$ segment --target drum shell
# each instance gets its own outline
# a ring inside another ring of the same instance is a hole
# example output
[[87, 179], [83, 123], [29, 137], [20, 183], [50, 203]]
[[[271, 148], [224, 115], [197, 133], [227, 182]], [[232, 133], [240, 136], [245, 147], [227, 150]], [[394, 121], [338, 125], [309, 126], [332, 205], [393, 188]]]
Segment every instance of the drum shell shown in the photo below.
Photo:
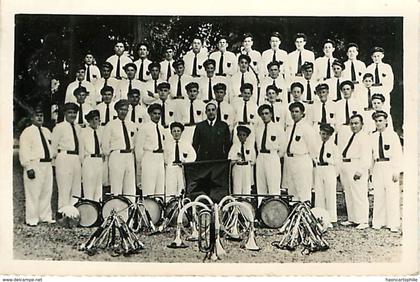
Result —
[[102, 215], [105, 220], [109, 215], [110, 215], [112, 210], [115, 209], [120, 216], [122, 217], [125, 222], [128, 220], [129, 214], [129, 207], [131, 206], [132, 202], [127, 198], [123, 196], [111, 196], [111, 197], [104, 201], [102, 208]]
[[91, 201], [93, 200], [83, 199], [79, 199], [75, 206], [78, 210], [80, 215], [80, 219], [79, 226], [84, 227], [91, 227], [100, 225], [103, 219], [102, 220], [101, 206], [99, 202]]
[[262, 222], [266, 227], [275, 229], [276, 228], [280, 228], [286, 220], [289, 214], [289, 208], [287, 204], [283, 200], [276, 198], [270, 198], [272, 199], [267, 199], [262, 202], [259, 208], [259, 215]]
[[145, 198], [144, 200], [143, 198], [143, 204], [145, 208], [148, 212], [150, 216], [151, 220], [153, 224], [157, 224], [160, 220], [162, 217], [162, 210], [163, 212], [162, 204], [153, 199], [149, 198]]

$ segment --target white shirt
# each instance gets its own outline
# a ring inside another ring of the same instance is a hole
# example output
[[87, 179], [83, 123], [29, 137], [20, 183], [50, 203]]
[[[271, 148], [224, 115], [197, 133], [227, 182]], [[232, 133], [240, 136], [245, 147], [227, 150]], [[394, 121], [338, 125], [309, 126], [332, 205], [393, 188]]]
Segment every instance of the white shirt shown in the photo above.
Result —
[[[93, 128], [89, 127], [84, 128], [81, 130], [80, 141], [80, 145], [81, 155], [83, 158], [92, 154], [95, 154], [95, 145], [94, 132]], [[96, 129], [96, 133], [98, 138], [99, 148], [98, 154], [102, 154], [102, 147], [103, 131], [103, 127], [98, 127], [100, 128]]]
[[[342, 82], [348, 80], [342, 77], [339, 78], [333, 77], [329, 79], [328, 79], [324, 82], [327, 83], [329, 87], [329, 99], [331, 99], [333, 101], [338, 101], [339, 95], [339, 94], [341, 95], [341, 99], [343, 99], [343, 95], [339, 87], [337, 89], [337, 83], [340, 85]], [[339, 90], [340, 92], [338, 92]]]
[[352, 115], [357, 114], [362, 114], [363, 110], [359, 102], [356, 98], [351, 97], [351, 98], [347, 100], [343, 98], [343, 99], [336, 102], [336, 122], [337, 126], [340, 126], [346, 123], [346, 101], [348, 101], [349, 115], [349, 119]]
[[[163, 124], [162, 117], [159, 122], [164, 128], [168, 128], [172, 122], [179, 121], [180, 119], [177, 107], [174, 101], [175, 100], [166, 100], [164, 103], [165, 104], [164, 108], [162, 107], [162, 110], [165, 118], [164, 120], [164, 124]], [[160, 99], [153, 103], [154, 104], [158, 104], [162, 106], [164, 101], [160, 100]]]
[[[96, 105], [97, 98], [96, 95], [96, 90], [93, 84], [85, 80], [81, 81], [81, 86], [85, 87], [89, 93], [87, 97], [85, 102], [89, 104], [94, 108]], [[66, 90], [65, 103], [71, 102], [76, 103], [77, 100], [74, 94], [73, 94], [75, 89], [76, 90], [79, 86], [79, 81], [75, 80], [68, 85]]]
[[[85, 115], [89, 113], [93, 109], [90, 105], [86, 103], [80, 104], [76, 102], [76, 103], [79, 107], [79, 111], [77, 111], [77, 113], [75, 123], [77, 123], [79, 126], [84, 127], [88, 125], [89, 124], [85, 117]], [[83, 123], [81, 124], [79, 123], [79, 119], [80, 109], [82, 109], [82, 119]]]
[[[191, 143], [183, 141], [184, 140], [180, 140], [178, 141], [179, 153], [179, 158], [181, 162], [194, 162], [196, 158], [196, 153], [194, 149], [191, 144]], [[172, 165], [175, 160], [175, 155], [176, 141], [172, 138], [168, 138], [168, 140], [166, 141], [164, 154], [165, 164], [170, 165]]]
[[[206, 74], [203, 64], [206, 59], [207, 61], [208, 56], [207, 52], [203, 49], [201, 49], [201, 50], [197, 55], [197, 64], [196, 68], [198, 77], [199, 76], [205, 76]], [[193, 74], [193, 64], [195, 56], [195, 53], [191, 50], [184, 55], [183, 59], [185, 63], [185, 74], [192, 76]], [[192, 78], [195, 79], [197, 78]]]
[[[332, 136], [325, 142], [324, 146], [323, 159], [324, 162], [329, 164], [330, 165], [334, 165], [337, 167], [339, 167], [341, 163], [341, 155], [339, 154], [338, 147], [335, 145], [333, 136]], [[317, 149], [318, 154], [316, 158], [317, 163], [321, 163], [320, 156], [321, 150], [323, 142], [322, 140], [319, 140]]]
[[[129, 90], [130, 80], [126, 79], [119, 81], [118, 88], [116, 92], [114, 92], [115, 100], [116, 101], [117, 101], [121, 99], [127, 99], [127, 95]], [[138, 89], [140, 92], [141, 97], [143, 93], [141, 93], [142, 85], [142, 84], [139, 80], [135, 79], [131, 80], [131, 85], [132, 89]]]
[[147, 82], [143, 83], [142, 82], [142, 87], [141, 92], [142, 98], [141, 100], [143, 104], [147, 106], [155, 102], [159, 99], [159, 95], [157, 91], [157, 86], [161, 83], [166, 81], [159, 78], [156, 80], [150, 78]]
[[[281, 156], [284, 154], [285, 150], [285, 141], [286, 143], [284, 131], [282, 131], [280, 127], [270, 121], [267, 125], [266, 144], [266, 149], [277, 153]], [[256, 143], [258, 151], [260, 151], [262, 147], [262, 139], [265, 127], [265, 123], [260, 123], [256, 128]]]
[[307, 80], [303, 77], [295, 77], [293, 80], [293, 82], [299, 82], [303, 85], [304, 89], [301, 96], [302, 100], [303, 101], [307, 102], [310, 101], [312, 102], [316, 100], [319, 100], [318, 96], [316, 96], [315, 91], [315, 89], [318, 84], [318, 83], [314, 76], [313, 75], [309, 81], [310, 89], [311, 96], [310, 94], [310, 100], [308, 100], [308, 92], [307, 88], [308, 84], [308, 80]]
[[293, 127], [295, 123], [286, 129], [286, 151], [290, 141], [290, 153], [294, 155], [302, 155], [309, 154], [313, 160], [315, 159], [318, 153], [318, 149], [319, 139], [316, 134], [312, 127], [304, 120], [300, 120], [300, 121], [296, 123], [296, 126], [292, 136]]
[[161, 70], [160, 75], [161, 79], [165, 81], [169, 81], [168, 72], [168, 68], [169, 68], [171, 73], [171, 77], [175, 75], [175, 70], [172, 66], [172, 65], [174, 61], [173, 59], [170, 61], [164, 60], [160, 62]]
[[[382, 133], [383, 147], [384, 157], [390, 159], [390, 163], [392, 168], [392, 174], [398, 174], [402, 171], [403, 161], [403, 156], [402, 147], [398, 135], [393, 131], [389, 129], [391, 128], [386, 128]], [[379, 153], [379, 138], [380, 134], [378, 130], [370, 135], [370, 143], [372, 150], [372, 156], [374, 161], [380, 158]]]
[[266, 92], [267, 86], [275, 84], [276, 87], [280, 90], [281, 90], [278, 95], [278, 97], [280, 101], [287, 102], [287, 97], [288, 93], [287, 84], [285, 80], [280, 76], [279, 76], [275, 79], [272, 78], [268, 76], [262, 79], [260, 85], [260, 96], [258, 100], [257, 99], [258, 105], [262, 105], [266, 100]]
[[[363, 75], [366, 73], [366, 67], [365, 63], [357, 59], [353, 61], [354, 69], [355, 69], [356, 81], [360, 83], [362, 82]], [[348, 61], [344, 62], [345, 69], [343, 71], [342, 76], [347, 80], [352, 80], [351, 77], [351, 65], [352, 61], [350, 60], [346, 60]]]
[[165, 139], [164, 128], [159, 124], [155, 124], [152, 120], [141, 125], [139, 129], [139, 133], [135, 141], [136, 143], [135, 151], [137, 159], [141, 160], [143, 156], [145, 151], [152, 152], [159, 148], [158, 135], [156, 127], [158, 125], [162, 146], [163, 151], [165, 151]]
[[[95, 65], [91, 64], [93, 65], [89, 65], [90, 78], [89, 76], [89, 78], [91, 83], [95, 83], [97, 79], [101, 78], [101, 74], [99, 68]], [[87, 63], [86, 65], [85, 63], [85, 79], [87, 82], [88, 67]]]
[[133, 107], [130, 103], [128, 110], [127, 116], [126, 116], [125, 120], [128, 121], [134, 122], [139, 128], [140, 124], [144, 123], [150, 120], [150, 118], [144, 106], [138, 105], [135, 106], [135, 117], [134, 115], [135, 120], [134, 121], [131, 119], [133, 110]]
[[180, 79], [180, 83], [181, 97], [185, 97], [182, 99], [187, 99], [188, 96], [185, 87], [188, 83], [192, 81], [192, 80], [191, 76], [183, 74], [181, 77], [176, 74], [175, 74], [169, 79], [170, 87], [170, 96], [171, 98], [175, 98], [177, 97], [178, 83]]
[[[205, 111], [205, 107], [206, 105], [203, 101], [196, 99], [193, 102], [194, 123], [198, 123], [206, 119]], [[190, 99], [186, 99], [179, 105], [180, 113], [179, 111], [180, 117], [179, 115], [180, 120], [184, 125], [186, 124], [190, 124], [190, 111], [191, 101]]]
[[[118, 118], [111, 121], [105, 126], [103, 136], [103, 151], [105, 155], [109, 155], [112, 151], [117, 150], [126, 150], [126, 145], [124, 137], [124, 132], [123, 130], [122, 121]], [[130, 149], [133, 149], [135, 144], [134, 140], [137, 132], [137, 128], [136, 124], [129, 121], [125, 121], [126, 126], [130, 144]]]
[[[39, 129], [35, 125], [31, 125], [23, 130], [19, 140], [19, 159], [22, 166], [27, 170], [32, 169], [32, 163], [37, 162], [41, 159], [45, 159], [45, 154]], [[47, 147], [50, 154], [50, 158], [52, 158], [51, 141], [51, 133], [48, 128], [40, 127], [46, 141]]]
[[302, 51], [296, 50], [293, 51], [288, 54], [288, 73], [289, 77], [293, 77], [297, 74], [298, 70], [298, 68], [299, 52], [301, 55], [301, 64], [303, 64], [306, 62], [310, 62], [314, 63], [315, 59], [314, 53], [311, 51], [304, 49]]
[[231, 130], [233, 129], [232, 127], [236, 120], [236, 114], [234, 109], [233, 106], [226, 101], [224, 101], [220, 102], [220, 104], [215, 100], [212, 101], [212, 102], [219, 106], [220, 106], [220, 108], [221, 120], [227, 123]]
[[329, 59], [330, 71], [330, 78], [334, 76], [333, 75], [332, 63], [337, 59], [332, 56], [331, 58], [324, 56], [322, 57], [320, 57], [315, 60], [314, 69], [314, 75], [315, 79], [321, 82], [327, 79], [327, 67], [328, 61]]
[[244, 83], [249, 83], [253, 85], [253, 89], [251, 99], [255, 104], [257, 100], [258, 87], [258, 83], [255, 74], [250, 71], [248, 71], [244, 73], [240, 72], [235, 73], [230, 79], [231, 90], [229, 93], [229, 102], [232, 104], [241, 99], [241, 94], [240, 87], [241, 87], [242, 75], [244, 78]]
[[[268, 74], [267, 65], [271, 62], [273, 58], [274, 50], [270, 49], [263, 51], [262, 55], [260, 67], [260, 72], [263, 76], [267, 76]], [[277, 49], [279, 50], [276, 50], [275, 55], [276, 61], [280, 61], [284, 63], [280, 66], [280, 75], [284, 77], [285, 77], [285, 73], [287, 68], [286, 65], [287, 65], [288, 57], [287, 52], [281, 49]]]
[[[347, 151], [345, 159], [358, 159], [359, 161], [358, 172], [362, 173], [367, 172], [371, 164], [372, 155], [372, 151], [369, 138], [367, 134], [362, 130], [356, 134], [352, 142]], [[340, 132], [338, 139], [338, 145], [340, 157], [344, 158], [342, 154], [345, 148], [346, 148], [353, 133], [349, 130], [347, 131]]]
[[253, 50], [251, 49], [248, 53], [242, 46], [241, 51], [241, 52], [237, 54], [237, 59], [240, 55], [241, 54], [248, 55], [251, 59], [250, 66], [250, 70], [251, 72], [255, 72], [256, 74], [260, 73], [260, 66], [261, 58], [261, 54], [259, 51]]
[[[211, 100], [215, 99], [214, 90], [213, 91], [213, 86], [218, 83], [222, 83], [226, 85], [226, 96], [224, 97], [228, 97], [229, 89], [228, 91], [229, 85], [230, 87], [229, 82], [227, 78], [223, 76], [214, 76], [210, 78], [206, 76], [205, 77], [201, 77], [198, 81], [199, 85], [199, 96], [198, 98], [204, 101], [211, 101]], [[209, 84], [212, 84], [211, 85], [211, 97], [213, 97], [209, 100], [208, 95], [209, 97]], [[209, 82], [210, 79], [210, 83]]]
[[[127, 63], [131, 63], [132, 61], [129, 57], [123, 54], [123, 55], [120, 56], [120, 77], [126, 79], [127, 79], [127, 76], [123, 68]], [[118, 56], [114, 54], [115, 55], [110, 56], [106, 61], [112, 64], [113, 68], [110, 76], [116, 78], [116, 73], [118, 62]]]
[[[233, 53], [229, 51], [225, 51], [224, 53], [223, 51], [223, 64], [222, 73], [226, 75], [232, 76], [233, 74], [237, 72], [237, 59], [234, 53]], [[220, 64], [220, 60], [222, 52], [220, 51], [216, 51], [212, 53], [211, 53], [209, 57], [210, 59], [214, 59], [216, 63], [215, 68], [215, 74], [218, 75], [219, 73]]]
[[[107, 107], [106, 103], [103, 102], [97, 105], [97, 110], [99, 111], [100, 115], [101, 125], [103, 126], [107, 124], [105, 124], [106, 118], [106, 111]], [[112, 101], [109, 105], [109, 120], [108, 122], [116, 118], [117, 118], [117, 113], [114, 108], [115, 103], [113, 102]]]
[[[330, 100], [327, 100], [325, 103], [326, 123], [330, 124], [333, 127], [335, 127], [336, 111], [336, 103]], [[314, 126], [314, 127], [319, 129], [319, 124], [321, 123], [322, 119], [322, 113], [323, 103], [320, 101], [316, 101], [312, 106], [312, 122]]]
[[[103, 78], [98, 78], [95, 82], [94, 84], [96, 92], [96, 103], [100, 103], [102, 101], [102, 97], [100, 92], [105, 85], [105, 79]], [[113, 88], [114, 92], [113, 99], [111, 100], [116, 101], [116, 97], [117, 93], [119, 84], [120, 81], [115, 78], [111, 77], [107, 79], [107, 86], [109, 86]]]
[[[266, 101], [262, 104], [266, 104], [271, 106], [273, 110], [273, 115], [274, 119], [273, 123], [275, 123], [281, 127], [283, 131], [286, 127], [286, 116], [289, 112], [287, 106], [286, 107], [287, 104], [279, 102], [276, 102], [272, 104], [268, 101]], [[262, 121], [259, 117], [258, 122], [262, 123]]]
[[147, 80], [151, 79], [150, 72], [148, 71], [148, 67], [151, 62], [152, 64], [152, 61], [151, 61], [146, 58], [142, 60], [140, 59], [139, 59], [133, 63], [137, 66], [137, 69], [135, 77], [138, 80], [140, 80], [140, 76], [141, 64], [143, 64], [143, 81], [141, 82], [149, 81]]
[[[76, 147], [72, 127], [68, 121], [64, 121], [57, 124], [54, 128], [52, 133], [51, 144], [52, 154], [55, 158], [59, 150], [64, 151], [74, 151]], [[79, 146], [79, 154], [80, 152], [80, 133], [81, 129], [80, 126], [75, 123], [74, 125]]]
[[[252, 125], [257, 123], [259, 119], [259, 117], [257, 113], [257, 107], [255, 103], [251, 100], [246, 102], [247, 118], [247, 124], [252, 124]], [[245, 101], [243, 100], [237, 100], [233, 105], [233, 110], [234, 108], [236, 118], [236, 122], [243, 124], [245, 122], [244, 119], [244, 115]]]
[[[252, 163], [250, 164], [254, 164], [256, 159], [256, 155], [254, 143], [250, 144], [249, 142], [245, 142], [244, 145], [244, 161], [247, 161]], [[238, 161], [242, 161], [241, 147], [242, 147], [240, 142], [235, 142], [230, 149], [228, 154], [228, 158], [229, 160]]]
[[[383, 87], [383, 88], [385, 92], [389, 93], [393, 90], [394, 82], [394, 76], [393, 72], [392, 67], [388, 64], [382, 62], [378, 64], [379, 80]], [[373, 74], [374, 78], [373, 80], [375, 84], [375, 73], [376, 65], [377, 64], [373, 63], [366, 68], [366, 72], [369, 73]]]

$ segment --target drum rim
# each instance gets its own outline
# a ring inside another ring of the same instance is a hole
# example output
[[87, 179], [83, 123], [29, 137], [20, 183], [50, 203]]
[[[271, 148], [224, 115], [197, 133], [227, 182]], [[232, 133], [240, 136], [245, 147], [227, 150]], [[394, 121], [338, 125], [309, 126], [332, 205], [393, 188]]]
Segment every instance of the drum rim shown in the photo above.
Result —
[[94, 200], [82, 199], [84, 200], [79, 200], [75, 205], [75, 207], [79, 210], [80, 205], [81, 206], [84, 205], [93, 207], [93, 208], [97, 213], [97, 217], [95, 221], [91, 224], [89, 225], [81, 225], [82, 220], [82, 216], [80, 212], [80, 210], [79, 212], [80, 216], [80, 220], [79, 225], [83, 227], [90, 227], [98, 225], [98, 223], [102, 221], [102, 209], [100, 203], [98, 202], [92, 201]]
[[103, 201], [102, 207], [101, 210], [102, 217], [105, 218], [104, 214], [103, 210], [104, 211], [106, 204], [112, 200], [119, 200], [127, 204], [127, 218], [124, 220], [127, 220], [129, 216], [128, 208], [130, 207], [132, 203], [131, 200], [126, 197], [119, 195], [115, 195], [117, 196], [112, 196], [107, 199], [108, 200]]
[[[152, 198], [143, 198], [143, 204], [146, 210], [147, 210], [146, 204], [146, 200], [149, 204], [151, 202], [155, 204], [158, 208], [160, 212], [158, 220], [156, 222], [152, 222], [155, 224], [159, 222], [162, 218], [163, 213], [164, 211], [164, 207], [160, 202], [155, 200]], [[150, 211], [148, 210], [150, 216], [153, 217], [150, 215]]]
[[287, 217], [290, 213], [290, 210], [288, 205], [286, 202], [279, 198], [271, 198], [262, 202], [259, 208], [258, 207], [259, 212], [259, 216], [261, 220], [264, 225], [270, 228], [279, 228], [277, 227], [273, 227], [267, 224], [266, 220], [264, 220], [263, 212], [265, 209], [267, 205], [267, 203], [274, 202], [280, 202], [287, 212], [287, 215], [282, 223], [282, 224], [286, 221]]

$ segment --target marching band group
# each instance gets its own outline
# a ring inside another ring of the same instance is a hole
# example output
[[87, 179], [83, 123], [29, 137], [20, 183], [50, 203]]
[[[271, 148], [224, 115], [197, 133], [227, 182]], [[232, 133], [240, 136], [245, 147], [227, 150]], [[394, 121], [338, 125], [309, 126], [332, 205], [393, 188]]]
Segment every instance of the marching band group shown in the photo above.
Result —
[[269, 39], [270, 48], [261, 53], [252, 49], [253, 39], [251, 34], [244, 35], [240, 54], [227, 51], [227, 37], [220, 36], [217, 43], [217, 50], [208, 55], [201, 38], [193, 38], [191, 49], [182, 58], [174, 59], [174, 46], [167, 46], [162, 63], [148, 60], [149, 50], [147, 44], [138, 44], [137, 51], [139, 59], [133, 62], [120, 41], [114, 45], [115, 53], [104, 62], [100, 71], [95, 64], [92, 53], [87, 54], [82, 65], [76, 70], [76, 80], [68, 85], [63, 109], [64, 120], [56, 125], [51, 133], [43, 124], [42, 108], [34, 107], [32, 114], [32, 125], [25, 129], [20, 138], [20, 161], [24, 169], [24, 180], [26, 203], [26, 225], [35, 226], [40, 222], [54, 222], [51, 210], [51, 202], [54, 164], [58, 189], [58, 210], [75, 203], [83, 188], [84, 198], [98, 201], [102, 196], [103, 186], [110, 186], [111, 193], [135, 195], [135, 186], [141, 186], [144, 195], [177, 196], [184, 187], [182, 163], [204, 160], [228, 159], [232, 161], [233, 194], [250, 194], [254, 184], [258, 194], [280, 195], [281, 186], [297, 201], [310, 201], [312, 188], [315, 192], [315, 206], [327, 209], [332, 223], [337, 222], [336, 188], [338, 175], [344, 189], [348, 218], [342, 225], [353, 225], [360, 230], [369, 227], [368, 181], [374, 188], [374, 202], [372, 228], [388, 227], [393, 232], [398, 232], [400, 227], [400, 198], [399, 177], [402, 161], [402, 150], [398, 135], [393, 130], [390, 113], [390, 94], [393, 89], [394, 80], [391, 66], [383, 62], [384, 50], [376, 46], [371, 53], [372, 63], [366, 67], [365, 63], [357, 59], [358, 46], [352, 43], [347, 46], [347, 61], [343, 62], [334, 57], [335, 43], [327, 39], [323, 44], [324, 56], [315, 58], [314, 53], [305, 48], [307, 37], [299, 32], [294, 38], [296, 50], [288, 53], [280, 48], [282, 37], [274, 32]]

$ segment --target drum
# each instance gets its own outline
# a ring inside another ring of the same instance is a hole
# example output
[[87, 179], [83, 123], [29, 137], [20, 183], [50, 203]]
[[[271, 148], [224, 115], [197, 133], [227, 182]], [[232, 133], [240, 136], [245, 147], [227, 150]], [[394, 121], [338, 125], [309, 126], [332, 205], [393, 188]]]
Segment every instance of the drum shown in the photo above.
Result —
[[280, 228], [286, 220], [289, 214], [289, 209], [287, 205], [283, 200], [276, 198], [270, 198], [263, 201], [260, 206], [259, 211], [261, 220], [267, 228]]
[[117, 195], [119, 196], [111, 196], [108, 200], [104, 201], [102, 208], [102, 215], [105, 220], [109, 215], [110, 215], [112, 210], [116, 210], [117, 214], [121, 216], [125, 222], [128, 220], [129, 212], [129, 207], [131, 206], [132, 202], [127, 198], [123, 196]]
[[[255, 220], [255, 215], [256, 215], [254, 206], [247, 200], [245, 200], [239, 199], [241, 200], [237, 200], [239, 201], [247, 206], [251, 211], [253, 215], [253, 216]], [[246, 211], [242, 209], [244, 208], [240, 207], [242, 214], [246, 215], [247, 213], [247, 211]], [[246, 219], [250, 220], [249, 218]]]
[[[167, 203], [165, 208], [164, 213], [165, 218], [171, 218], [171, 220], [169, 223], [170, 226], [175, 227], [177, 224], [177, 218], [179, 213], [178, 204], [178, 199], [172, 199]], [[183, 220], [183, 226], [185, 227], [189, 226], [189, 221], [186, 213], [184, 213]]]
[[89, 227], [98, 226], [102, 221], [101, 210], [101, 206], [99, 202], [91, 201], [93, 200], [83, 199], [79, 199], [75, 206], [79, 212], [80, 216], [80, 219], [79, 226], [84, 227]]
[[143, 204], [145, 208], [148, 212], [150, 216], [153, 223], [153, 224], [157, 224], [160, 220], [162, 216], [162, 211], [163, 209], [161, 204], [155, 200], [150, 198], [144, 198], [143, 200]]

